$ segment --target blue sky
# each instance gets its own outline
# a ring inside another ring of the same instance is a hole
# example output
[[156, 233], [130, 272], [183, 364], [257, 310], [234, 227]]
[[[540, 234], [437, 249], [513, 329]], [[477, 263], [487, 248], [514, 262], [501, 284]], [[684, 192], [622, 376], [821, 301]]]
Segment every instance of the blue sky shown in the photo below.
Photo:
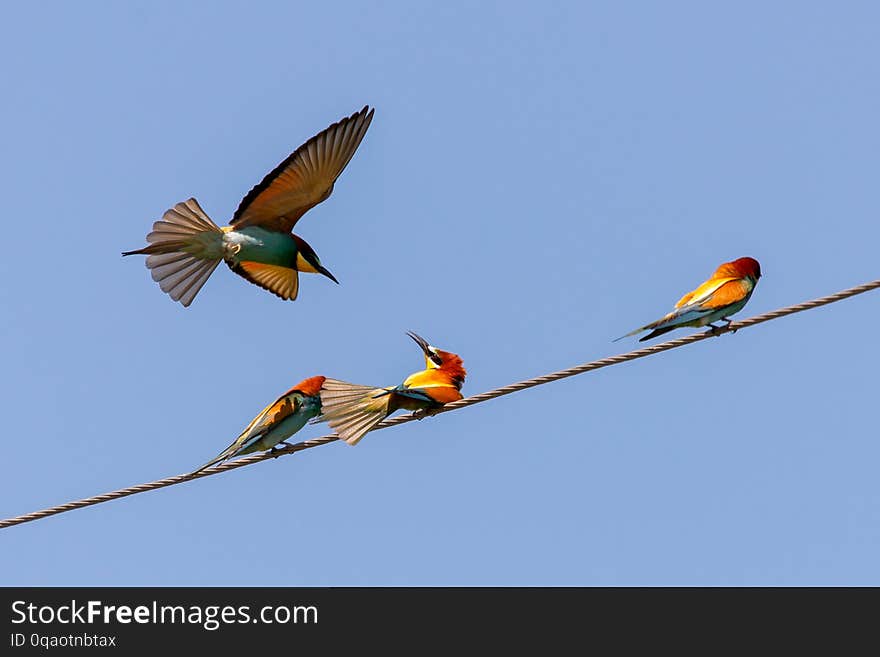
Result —
[[[760, 260], [764, 275], [743, 317], [877, 278], [880, 61], [875, 3], [544, 3], [94, 3], [10, 4], [0, 28], [4, 256], [0, 259], [5, 453], [0, 465], [1, 517], [187, 471], [223, 449], [264, 405], [302, 378], [317, 374], [377, 385], [394, 385], [423, 362], [404, 332], [410, 328], [465, 358], [467, 395], [632, 348], [611, 339], [662, 314], [722, 262], [747, 254]], [[2, 531], [0, 582], [11, 585], [738, 585], [880, 584], [880, 444], [876, 430], [877, 293], [370, 436], [355, 448], [339, 444]], [[188, 310], [161, 294], [140, 260], [118, 254], [142, 246], [150, 224], [172, 205], [193, 195], [218, 223], [225, 223], [249, 188], [305, 139], [367, 103], [377, 107], [374, 123], [331, 197], [296, 226], [342, 283], [304, 276], [298, 301], [286, 304], [220, 267]], [[324, 427], [306, 427], [296, 438], [321, 435]]]

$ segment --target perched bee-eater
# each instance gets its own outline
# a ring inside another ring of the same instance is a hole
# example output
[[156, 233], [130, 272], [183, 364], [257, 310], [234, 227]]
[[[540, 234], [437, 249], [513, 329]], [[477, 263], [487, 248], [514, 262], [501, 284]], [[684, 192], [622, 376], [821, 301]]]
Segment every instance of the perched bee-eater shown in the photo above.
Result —
[[251, 422], [231, 445], [213, 459], [196, 470], [198, 472], [222, 461], [254, 452], [267, 450], [282, 442], [297, 432], [311, 419], [320, 414], [321, 408], [320, 389], [325, 380], [324, 376], [315, 376], [302, 381], [261, 411]]
[[741, 310], [747, 303], [761, 275], [760, 263], [751, 257], [744, 257], [720, 265], [708, 280], [681, 298], [676, 305], [674, 310], [658, 320], [637, 329], [615, 340], [619, 340], [646, 330], [652, 330], [649, 334], [641, 338], [640, 342], [653, 338], [679, 327], [695, 327], [710, 326], [714, 329], [723, 328], [714, 326], [714, 322], [720, 320], [730, 324], [729, 316]]
[[124, 256], [136, 254], [147, 255], [146, 265], [162, 290], [184, 306], [188, 306], [222, 259], [236, 274], [286, 300], [296, 300], [299, 285], [298, 272], [319, 273], [338, 283], [305, 240], [291, 232], [298, 220], [310, 209], [324, 200], [331, 194], [335, 182], [354, 154], [370, 125], [374, 111], [365, 106], [361, 111], [339, 121], [310, 139], [284, 160], [244, 197], [227, 227], [218, 227], [205, 213], [193, 197], [165, 212], [146, 238], [150, 245], [141, 249], [125, 252]]
[[424, 351], [426, 368], [409, 376], [401, 385], [384, 388], [375, 388], [326, 378], [321, 389], [322, 414], [313, 422], [328, 422], [342, 440], [351, 445], [355, 444], [380, 421], [398, 409], [417, 410], [435, 410], [447, 403], [462, 399], [461, 388], [467, 375], [462, 360], [458, 355], [437, 349], [415, 333], [407, 333]]

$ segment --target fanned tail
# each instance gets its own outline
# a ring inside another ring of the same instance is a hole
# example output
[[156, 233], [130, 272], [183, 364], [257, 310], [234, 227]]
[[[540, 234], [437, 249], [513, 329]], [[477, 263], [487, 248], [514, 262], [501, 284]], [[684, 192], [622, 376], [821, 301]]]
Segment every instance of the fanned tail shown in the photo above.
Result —
[[123, 256], [138, 254], [147, 255], [146, 266], [150, 269], [153, 280], [159, 283], [161, 289], [185, 307], [190, 305], [198, 292], [216, 268], [223, 256], [223, 232], [205, 213], [193, 197], [180, 203], [164, 213], [162, 219], [153, 223], [153, 230], [145, 237], [150, 244], [142, 249], [124, 252]]
[[392, 396], [387, 389], [353, 384], [338, 380], [326, 378], [320, 392], [323, 413], [313, 422], [327, 422], [345, 442], [351, 445], [357, 444], [365, 434], [389, 414]]

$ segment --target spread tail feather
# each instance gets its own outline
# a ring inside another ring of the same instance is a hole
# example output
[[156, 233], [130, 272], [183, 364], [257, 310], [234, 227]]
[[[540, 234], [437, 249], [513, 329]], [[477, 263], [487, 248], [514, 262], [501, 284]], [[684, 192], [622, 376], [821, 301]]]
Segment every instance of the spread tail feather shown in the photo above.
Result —
[[390, 405], [392, 397], [387, 389], [353, 384], [328, 378], [324, 382], [320, 392], [323, 413], [314, 422], [327, 422], [345, 442], [351, 445], [357, 444], [363, 436], [390, 413]]
[[165, 212], [161, 220], [154, 222], [152, 231], [146, 237], [149, 245], [141, 249], [124, 252], [123, 256], [138, 254], [147, 255], [146, 265], [151, 271], [152, 277], [171, 298], [189, 307], [198, 292], [216, 268], [223, 256], [223, 232], [205, 213], [193, 197]]

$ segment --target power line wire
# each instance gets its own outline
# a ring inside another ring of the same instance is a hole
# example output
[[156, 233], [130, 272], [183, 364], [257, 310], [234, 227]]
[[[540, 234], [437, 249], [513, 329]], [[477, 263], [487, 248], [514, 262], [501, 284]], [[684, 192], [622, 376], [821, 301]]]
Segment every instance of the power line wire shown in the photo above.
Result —
[[[812, 309], [880, 288], [880, 279], [847, 289], [836, 293], [772, 311], [730, 324], [714, 331], [710, 330], [675, 339], [619, 355], [605, 358], [508, 385], [447, 404], [431, 415], [453, 411], [533, 387], [591, 371], [641, 358], [739, 330], [796, 313]], [[0, 529], [128, 496], [177, 484], [249, 465], [265, 460], [287, 455], [336, 441], [338, 437], [332, 434], [292, 444], [284, 443], [273, 452], [266, 452], [223, 463], [196, 473], [178, 475], [78, 500], [0, 521]], [[387, 419], [378, 424], [372, 431], [386, 428], [426, 417], [425, 413], [414, 413]]]

